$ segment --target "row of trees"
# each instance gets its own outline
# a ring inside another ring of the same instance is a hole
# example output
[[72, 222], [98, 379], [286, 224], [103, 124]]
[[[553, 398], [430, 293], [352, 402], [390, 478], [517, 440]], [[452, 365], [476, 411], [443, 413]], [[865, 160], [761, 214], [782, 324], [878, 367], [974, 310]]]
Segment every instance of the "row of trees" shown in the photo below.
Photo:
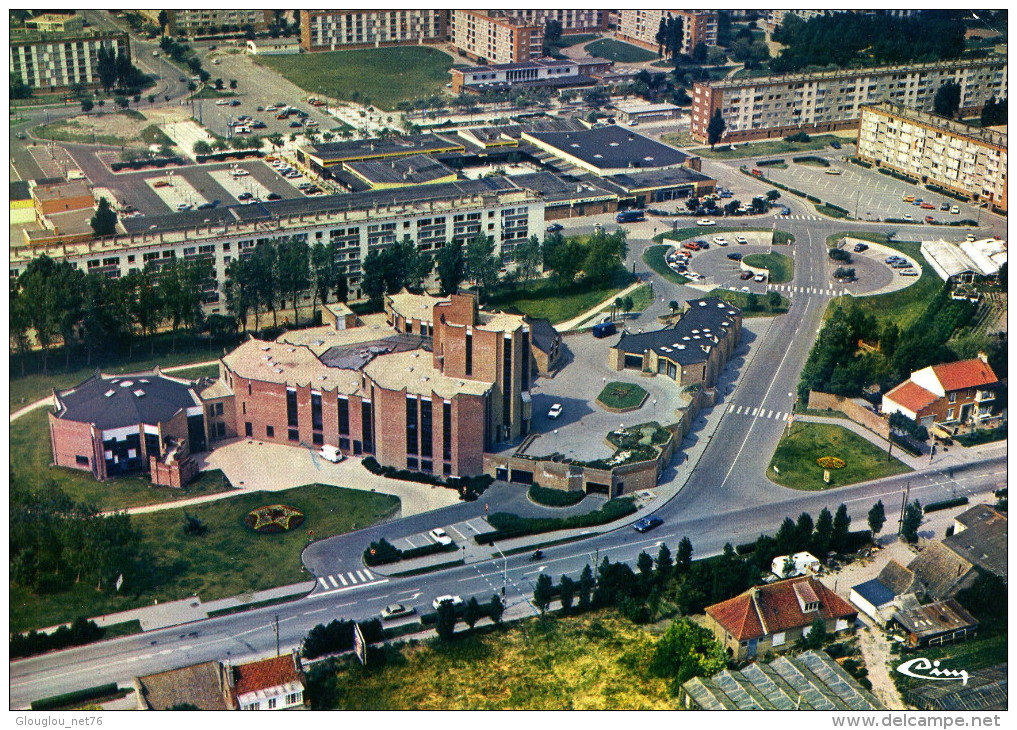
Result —
[[655, 40], [658, 46], [658, 54], [663, 56], [670, 60], [675, 59], [681, 52], [684, 38], [682, 17], [677, 15], [673, 16], [669, 15], [661, 18], [658, 30], [655, 36]]
[[115, 87], [127, 90], [134, 90], [139, 88], [147, 82], [147, 76], [131, 63], [130, 58], [123, 52], [116, 53], [112, 47], [101, 46], [97, 51], [96, 66], [95, 71], [98, 77], [100, 85], [107, 94]]

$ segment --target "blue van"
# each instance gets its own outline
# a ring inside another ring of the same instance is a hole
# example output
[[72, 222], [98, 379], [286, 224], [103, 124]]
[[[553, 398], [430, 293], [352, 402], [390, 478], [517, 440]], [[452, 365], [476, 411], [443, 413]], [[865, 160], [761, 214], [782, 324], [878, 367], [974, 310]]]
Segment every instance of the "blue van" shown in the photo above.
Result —
[[617, 330], [616, 325], [612, 322], [603, 322], [593, 326], [592, 331], [594, 337], [599, 338], [609, 337], [610, 336], [616, 334]]
[[645, 220], [645, 212], [642, 210], [630, 210], [626, 211], [617, 212], [616, 218], [616, 222], [621, 223], [640, 221]]

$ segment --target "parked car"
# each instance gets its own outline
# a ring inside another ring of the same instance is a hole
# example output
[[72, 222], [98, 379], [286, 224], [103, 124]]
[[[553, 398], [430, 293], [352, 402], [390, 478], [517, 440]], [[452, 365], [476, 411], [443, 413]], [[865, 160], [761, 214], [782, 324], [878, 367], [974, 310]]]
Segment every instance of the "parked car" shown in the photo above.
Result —
[[742, 280], [746, 280], [750, 279], [754, 276], [753, 275], [752, 271], [742, 271], [740, 274], [740, 279]]
[[826, 170], [825, 169], [825, 174], [830, 175], [840, 175], [842, 174], [842, 170], [835, 168], [830, 168]]
[[338, 463], [342, 461], [344, 457], [338, 447], [326, 444], [320, 448], [319, 454], [322, 458], [332, 463]]
[[905, 214], [904, 213], [903, 218], [904, 221], [913, 222], [914, 218], [911, 214]]
[[734, 237], [736, 238], [735, 239], [738, 244], [740, 244], [744, 245], [748, 243], [747, 239], [743, 236], [742, 235], [738, 235]]
[[724, 190], [720, 192], [720, 198], [731, 198], [733, 197], [733, 193], [729, 190]]
[[842, 147], [841, 143], [837, 141], [833, 141], [832, 143], [831, 141], [831, 147], [838, 150], [842, 148]]
[[551, 408], [548, 413], [548, 418], [554, 420], [559, 418], [563, 410], [563, 406], [559, 403], [555, 403]]
[[417, 609], [401, 604], [391, 604], [386, 606], [381, 613], [381, 620], [389, 620], [411, 615], [415, 613]]
[[910, 194], [905, 194], [901, 197], [903, 202], [908, 202], [910, 203], [915, 201], [915, 196]]
[[864, 243], [857, 243], [853, 248], [854, 253], [859, 253], [864, 251], [868, 249], [868, 245]]
[[740, 261], [742, 258], [742, 254], [738, 252], [734, 252], [727, 254], [727, 258], [736, 261]]
[[749, 293], [751, 292], [750, 288], [746, 286], [742, 286], [739, 290], [743, 293]]
[[935, 222], [935, 218], [931, 215], [927, 215], [924, 219], [926, 223], [931, 224]]
[[429, 536], [441, 545], [445, 546], [450, 545], [454, 542], [444, 529], [440, 528], [436, 528], [429, 531]]
[[[592, 327], [592, 333], [595, 338], [602, 338], [610, 336], [617, 332], [616, 325], [611, 321], [598, 323]], [[550, 418], [557, 418], [561, 415], [562, 408], [560, 404], [555, 404], [549, 413]], [[685, 267], [682, 263], [680, 266]], [[676, 269], [676, 266], [671, 267]]]
[[940, 210], [945, 212], [950, 210], [951, 208], [950, 204], [945, 202], [940, 205]]
[[902, 269], [898, 272], [901, 276], [912, 277], [918, 276], [919, 274], [915, 269], [911, 268], [905, 268], [907, 269]]
[[272, 193], [267, 194], [266, 199], [270, 201], [280, 200], [283, 198], [280, 194], [272, 192]]
[[249, 200], [253, 198], [253, 194], [247, 191], [240, 193], [236, 198], [241, 201]]
[[563, 225], [558, 223], [554, 223], [546, 227], [546, 231], [549, 233], [554, 233], [560, 231], [564, 229]]
[[960, 211], [959, 206], [953, 205], [950, 209], [950, 213], [956, 215], [960, 213]]
[[726, 238], [718, 236], [713, 238], [713, 242], [720, 246], [727, 246], [728, 242]]
[[698, 226], [716, 226], [716, 221], [709, 219], [700, 219], [696, 221]]
[[643, 518], [634, 523], [633, 527], [637, 532], [644, 533], [663, 524], [663, 520], [655, 516]]
[[759, 282], [765, 282], [768, 276], [764, 273], [755, 274], [754, 281]]
[[922, 202], [919, 207], [923, 209], [931, 209], [929, 210], [935, 209], [935, 205], [931, 203], [927, 202]]
[[457, 595], [447, 594], [435, 598], [431, 605], [436, 611], [444, 603], [450, 603], [455, 607], [463, 606], [463, 599]]

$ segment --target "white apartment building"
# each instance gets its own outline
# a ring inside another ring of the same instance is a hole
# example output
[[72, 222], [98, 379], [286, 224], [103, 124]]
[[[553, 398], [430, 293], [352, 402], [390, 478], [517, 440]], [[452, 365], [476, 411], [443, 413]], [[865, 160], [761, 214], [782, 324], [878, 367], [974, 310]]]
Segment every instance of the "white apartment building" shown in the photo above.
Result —
[[669, 17], [681, 17], [683, 25], [683, 40], [681, 53], [691, 54], [696, 44], [711, 46], [717, 45], [717, 32], [718, 16], [715, 10], [681, 10], [675, 9], [641, 10], [619, 9], [617, 35], [619, 39], [654, 51], [658, 49], [656, 38], [662, 19]]
[[532, 61], [542, 57], [544, 23], [528, 23], [516, 18], [503, 15], [494, 10], [452, 10], [450, 32], [452, 45], [474, 60], [482, 60], [489, 64], [502, 64]]
[[10, 39], [10, 72], [32, 89], [51, 90], [65, 89], [76, 83], [96, 87], [99, 83], [97, 71], [97, 51], [103, 47], [112, 50], [117, 54], [123, 53], [131, 57], [127, 33], [107, 34], [28, 34]]
[[434, 43], [446, 40], [448, 36], [449, 9], [420, 9], [406, 8], [395, 10], [380, 9], [360, 10], [306, 10], [301, 12], [300, 23], [300, 42], [305, 51], [323, 51], [347, 48], [377, 47], [387, 45]]

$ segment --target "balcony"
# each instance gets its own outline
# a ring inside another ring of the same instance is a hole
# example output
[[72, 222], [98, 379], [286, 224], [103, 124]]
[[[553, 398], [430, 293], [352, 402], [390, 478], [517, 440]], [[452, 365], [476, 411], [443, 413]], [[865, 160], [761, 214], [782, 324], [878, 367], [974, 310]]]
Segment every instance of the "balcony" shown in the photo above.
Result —
[[980, 391], [982, 390], [976, 392], [975, 398], [975, 402], [979, 404], [995, 400], [995, 395], [993, 391]]

